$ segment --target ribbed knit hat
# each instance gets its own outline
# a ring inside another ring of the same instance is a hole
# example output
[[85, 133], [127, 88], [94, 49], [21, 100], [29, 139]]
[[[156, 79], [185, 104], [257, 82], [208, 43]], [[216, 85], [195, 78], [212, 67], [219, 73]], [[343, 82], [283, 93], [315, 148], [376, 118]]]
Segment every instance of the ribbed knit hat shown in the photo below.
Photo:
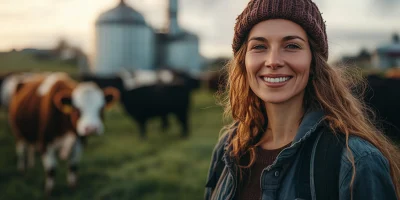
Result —
[[318, 52], [319, 50], [327, 61], [328, 57], [328, 44], [325, 23], [317, 6], [310, 0], [250, 0], [247, 6], [237, 18], [234, 30], [234, 36], [232, 46], [235, 55], [246, 39], [252, 27], [260, 22], [270, 19], [284, 19], [292, 21], [301, 26], [306, 32], [317, 44]]

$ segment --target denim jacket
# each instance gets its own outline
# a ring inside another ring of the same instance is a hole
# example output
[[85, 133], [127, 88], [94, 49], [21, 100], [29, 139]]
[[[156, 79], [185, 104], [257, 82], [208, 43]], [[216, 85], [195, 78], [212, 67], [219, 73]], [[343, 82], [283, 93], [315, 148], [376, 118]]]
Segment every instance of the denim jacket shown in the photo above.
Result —
[[[295, 183], [294, 177], [300, 155], [297, 154], [303, 142], [309, 138], [311, 134], [319, 134], [313, 148], [310, 166], [310, 188], [312, 200], [316, 199], [314, 183], [314, 162], [316, 145], [322, 132], [321, 126], [326, 126], [323, 122], [324, 113], [320, 111], [314, 111], [306, 114], [291, 145], [280, 152], [274, 162], [263, 170], [260, 178], [261, 188], [261, 200], [296, 200]], [[353, 154], [355, 163], [356, 173], [352, 192], [353, 200], [396, 200], [396, 194], [390, 174], [389, 165], [388, 161], [377, 148], [365, 140], [351, 135], [349, 138], [349, 146]], [[208, 176], [205, 194], [205, 199], [220, 200], [230, 200], [234, 198], [238, 187], [238, 179], [236, 174], [237, 166], [233, 159], [229, 155], [228, 143], [233, 133], [223, 136], [214, 149]], [[344, 149], [341, 161], [339, 179], [339, 199], [344, 200], [351, 199], [350, 184], [352, 178], [353, 170], [352, 166], [347, 157], [347, 150]], [[225, 165], [220, 177], [216, 177], [215, 169], [217, 161], [222, 161]], [[214, 190], [211, 189], [210, 185], [216, 185]]]

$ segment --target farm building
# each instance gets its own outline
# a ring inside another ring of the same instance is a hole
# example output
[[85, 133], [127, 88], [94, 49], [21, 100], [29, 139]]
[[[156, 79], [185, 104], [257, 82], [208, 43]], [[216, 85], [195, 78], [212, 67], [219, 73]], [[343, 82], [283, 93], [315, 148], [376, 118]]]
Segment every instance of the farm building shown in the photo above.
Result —
[[157, 31], [149, 25], [141, 14], [127, 4], [124, 0], [120, 0], [119, 4], [114, 8], [103, 13], [98, 17], [95, 28], [96, 40], [96, 51], [94, 57], [94, 62], [90, 72], [96, 75], [105, 75], [114, 74], [120, 72], [123, 68], [128, 70], [141, 69], [154, 69], [162, 67], [168, 67], [178, 69], [192, 73], [200, 72], [203, 64], [203, 58], [199, 52], [199, 37], [186, 31], [179, 27], [177, 18], [178, 14], [178, 0], [169, 0], [168, 13], [168, 30], [162, 31]]
[[385, 70], [389, 68], [398, 67], [400, 67], [400, 42], [399, 35], [395, 33], [392, 37], [392, 43], [378, 47], [374, 53], [372, 59], [372, 61], [375, 67], [381, 69]]

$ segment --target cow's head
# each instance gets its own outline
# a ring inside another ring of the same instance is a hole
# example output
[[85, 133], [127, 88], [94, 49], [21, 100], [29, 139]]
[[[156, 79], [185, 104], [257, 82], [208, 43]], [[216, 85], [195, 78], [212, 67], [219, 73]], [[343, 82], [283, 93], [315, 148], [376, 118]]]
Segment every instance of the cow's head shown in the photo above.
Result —
[[79, 84], [72, 90], [62, 90], [56, 93], [54, 100], [54, 103], [59, 110], [64, 113], [70, 116], [74, 128], [76, 128], [78, 135], [83, 136], [94, 134], [102, 134], [104, 130], [103, 121], [103, 113], [104, 109], [109, 107], [119, 100], [120, 94], [118, 90], [112, 87], [101, 89], [95, 84], [91, 82], [84, 82]]

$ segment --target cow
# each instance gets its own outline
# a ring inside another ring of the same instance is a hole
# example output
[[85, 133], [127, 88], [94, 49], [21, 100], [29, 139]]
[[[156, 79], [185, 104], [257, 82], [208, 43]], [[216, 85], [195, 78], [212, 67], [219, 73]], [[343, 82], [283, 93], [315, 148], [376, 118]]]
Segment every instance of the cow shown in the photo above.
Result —
[[13, 96], [9, 106], [9, 122], [16, 141], [17, 165], [18, 170], [24, 171], [26, 167], [24, 162], [26, 158], [25, 152], [28, 147], [27, 163], [29, 168], [33, 167], [35, 149], [40, 153], [45, 172], [45, 184], [44, 189], [46, 194], [50, 194], [54, 186], [54, 177], [56, 169], [57, 159], [57, 151], [60, 159], [64, 160], [68, 160], [69, 169], [67, 175], [67, 182], [70, 187], [75, 187], [77, 180], [77, 167], [80, 160], [84, 142], [86, 137], [90, 135], [99, 135], [104, 132], [103, 121], [103, 114], [105, 109], [108, 108], [119, 99], [119, 93], [117, 89], [110, 87], [101, 89], [94, 83], [89, 82], [79, 83], [73, 80], [66, 73], [52, 73], [46, 77], [25, 83], [22, 88], [20, 86]]
[[22, 72], [10, 72], [10, 73], [0, 77], [0, 106], [7, 110], [11, 99], [16, 90], [18, 90], [18, 87], [21, 87], [26, 83], [37, 80], [42, 79], [51, 73], [49, 72], [40, 73]]
[[99, 77], [88, 75], [82, 75], [81, 81], [94, 81], [102, 88], [112, 86], [119, 89], [121, 96], [120, 101], [127, 114], [138, 123], [140, 131], [140, 136], [143, 140], [147, 137], [146, 132], [146, 124], [149, 119], [156, 117], [161, 117], [163, 131], [169, 127], [167, 116], [171, 114], [175, 115], [182, 126], [181, 135], [182, 139], [188, 137], [189, 133], [189, 127], [188, 122], [190, 103], [190, 97], [191, 91], [198, 88], [200, 84], [198, 80], [185, 73], [166, 69], [153, 71], [147, 70], [138, 70], [133, 73], [129, 72], [124, 72], [117, 76], [103, 77]]
[[225, 90], [226, 84], [226, 76], [221, 69], [217, 71], [209, 71], [204, 73], [202, 77], [203, 81], [205, 82], [206, 86], [209, 91], [214, 92], [220, 91], [221, 92]]
[[366, 77], [367, 83], [367, 88], [365, 93], [364, 100], [369, 107], [375, 112], [377, 121], [382, 127], [385, 134], [390, 138], [394, 140], [400, 140], [400, 118], [398, 113], [400, 112], [400, 79], [392, 78], [381, 77], [377, 75], [370, 75]]

